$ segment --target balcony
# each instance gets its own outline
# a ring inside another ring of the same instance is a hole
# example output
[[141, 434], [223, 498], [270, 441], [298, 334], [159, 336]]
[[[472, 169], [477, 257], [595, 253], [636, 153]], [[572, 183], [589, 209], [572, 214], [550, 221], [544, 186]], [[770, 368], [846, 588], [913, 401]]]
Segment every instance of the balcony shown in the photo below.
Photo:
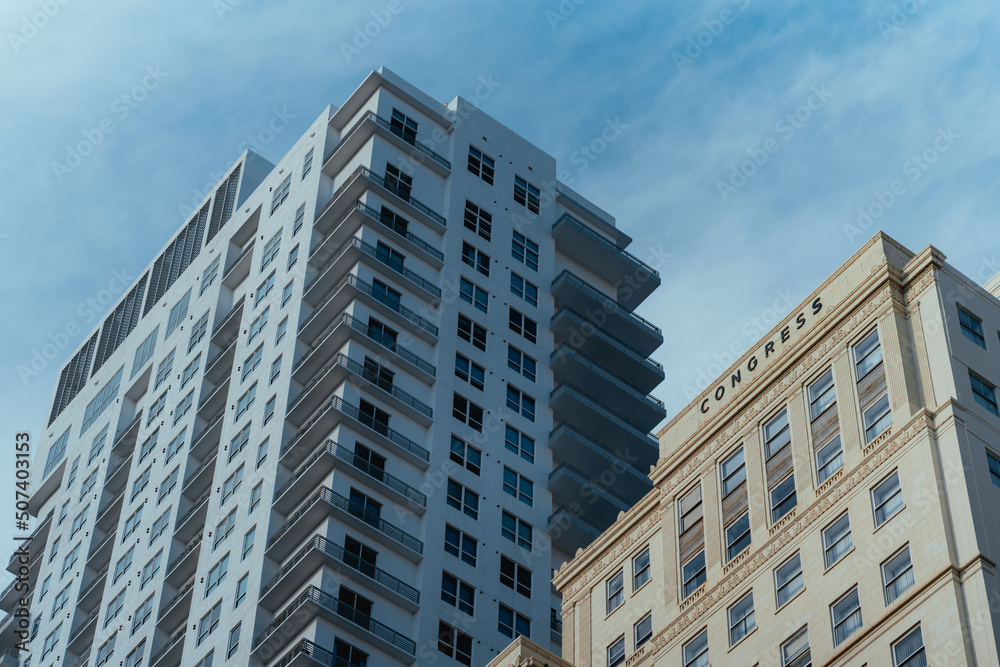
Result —
[[633, 309], [645, 300], [661, 283], [658, 272], [616, 244], [567, 213], [562, 216], [552, 227], [552, 233], [556, 246], [556, 250], [591, 270], [607, 282], [620, 285], [616, 300], [628, 309]]
[[185, 480], [182, 489], [182, 495], [188, 498], [193, 499], [200, 497], [209, 489], [212, 483], [217, 460], [217, 456], [214, 455], [206, 461], [198, 466]]
[[261, 590], [260, 605], [272, 612], [282, 604], [322, 566], [328, 566], [356, 582], [381, 594], [411, 612], [419, 611], [420, 595], [418, 590], [394, 576], [347, 552], [340, 546], [320, 535], [316, 535], [292, 557], [271, 580], [264, 584]]
[[99, 509], [95, 525], [99, 529], [105, 531], [114, 529], [120, 518], [125, 490], [124, 488], [109, 498]]
[[212, 332], [211, 339], [212, 344], [222, 347], [226, 347], [234, 339], [238, 338], [244, 305], [246, 300], [246, 295], [244, 294], [236, 301], [230, 310], [215, 327]]
[[202, 541], [202, 534], [198, 534], [169, 564], [166, 571], [165, 580], [170, 584], [179, 587], [186, 581], [193, 576], [196, 570], [198, 558]]
[[150, 667], [178, 667], [181, 663], [183, 642], [187, 628], [186, 623], [172, 636], [165, 643], [152, 657], [150, 661]]
[[216, 385], [231, 374], [233, 365], [234, 354], [239, 340], [238, 336], [234, 336], [231, 341], [215, 354], [212, 358], [207, 361], [205, 369], [204, 379]]
[[394, 207], [403, 211], [404, 216], [413, 218], [424, 224], [433, 230], [443, 233], [446, 227], [446, 219], [428, 206], [403, 191], [397, 192], [397, 188], [385, 182], [383, 178], [364, 166], [359, 166], [334, 193], [330, 201], [315, 216], [314, 229], [324, 235], [328, 233], [333, 226], [343, 218], [366, 191], [371, 190], [382, 199], [392, 203]]
[[66, 648], [71, 652], [78, 655], [92, 643], [101, 609], [99, 607], [88, 615], [76, 626], [69, 638]]
[[[304, 290], [303, 299], [312, 305], [316, 303], [361, 260], [377, 271], [383, 272], [387, 269], [400, 278], [402, 282], [419, 296], [432, 305], [439, 304], [441, 297], [441, 290], [436, 284], [403, 265], [390, 262], [388, 257], [379, 252], [377, 247], [370, 244], [357, 236], [352, 236], [345, 245], [332, 248], [325, 243], [319, 244], [310, 256], [309, 261], [322, 270], [307, 281]], [[326, 251], [335, 252], [335, 256], [328, 255]]]
[[658, 442], [646, 430], [620, 415], [608, 409], [604, 404], [603, 399], [598, 399], [588, 394], [579, 388], [564, 382], [556, 387], [550, 395], [549, 404], [553, 411], [553, 423], [565, 421], [599, 441], [614, 442], [618, 446], [643, 456], [642, 452], [647, 450], [658, 453]]
[[555, 465], [566, 462], [570, 462], [579, 469], [586, 472], [591, 478], [601, 478], [603, 472], [610, 470], [612, 474], [604, 486], [625, 498], [630, 505], [636, 503], [653, 488], [646, 471], [657, 461], [658, 452], [645, 448], [640, 450], [620, 449], [612, 449], [609, 445], [596, 441], [563, 421], [550, 433], [549, 442]]
[[661, 329], [634, 313], [569, 271], [564, 269], [552, 282], [552, 292], [555, 299], [557, 309], [566, 307], [585, 315], [592, 324], [622, 341], [641, 355], [647, 356], [657, 349], [663, 342]]
[[602, 401], [607, 408], [623, 416], [643, 430], [649, 431], [662, 421], [666, 415], [664, 404], [658, 399], [642, 392], [627, 380], [617, 375], [594, 360], [574, 351], [568, 346], [562, 345], [557, 348], [550, 357], [555, 383], [567, 382], [578, 387], [586, 387], [595, 395], [603, 396]]
[[548, 487], [552, 494], [552, 501], [555, 506], [581, 507], [583, 514], [590, 523], [605, 530], [615, 521], [619, 513], [629, 510], [632, 505], [628, 500], [605, 486], [602, 482], [593, 480], [591, 476], [564, 462], [549, 474]]
[[419, 562], [422, 558], [423, 544], [420, 540], [371, 512], [352, 504], [349, 500], [324, 486], [319, 489], [296, 510], [267, 542], [266, 556], [279, 562], [287, 557], [296, 544], [301, 543], [323, 521], [331, 515], [391, 548], [413, 562]]
[[175, 528], [174, 537], [184, 542], [189, 541], [201, 532], [204, 528], [208, 505], [212, 489], [208, 488], [199, 498], [195, 500], [189, 508], [175, 523]]
[[601, 535], [603, 531], [589, 523], [576, 513], [563, 505], [549, 516], [547, 531], [553, 545], [563, 553], [571, 556], [575, 554], [577, 549], [586, 547]]
[[233, 261], [229, 263], [223, 274], [222, 284], [231, 289], [239, 284], [249, 275], [252, 261], [252, 255], [256, 239], [252, 238]]
[[224, 409], [227, 401], [230, 382], [230, 378], [227, 377], [199, 401], [196, 413], [200, 416], [215, 414], [220, 410]]
[[90, 612], [99, 606], [102, 599], [103, 589], [106, 582], [109, 566], [106, 566], [98, 572], [86, 587], [82, 589], [78, 597], [77, 608], [86, 612]]
[[418, 336], [430, 343], [435, 343], [438, 335], [438, 327], [412, 310], [374, 290], [372, 286], [360, 279], [355, 275], [349, 274], [333, 289], [300, 326], [298, 336], [304, 341], [310, 343], [316, 341], [321, 333], [338, 317], [347, 310], [349, 304], [357, 299], [386, 316], [408, 332]]
[[319, 336], [313, 347], [298, 360], [292, 370], [292, 379], [301, 384], [307, 383], [314, 374], [316, 368], [325, 364], [341, 349], [346, 341], [351, 338], [366, 345], [376, 344], [376, 353], [382, 354], [388, 352], [392, 359], [407, 370], [413, 376], [429, 385], [435, 382], [436, 370], [434, 366], [371, 327], [349, 313], [343, 313]]
[[[128, 478], [128, 474], [131, 464], [133, 456], [130, 452], [123, 460], [119, 460], [107, 474], [105, 480], [104, 485], [105, 491], [117, 492], [124, 489]], [[117, 456], [111, 460], [117, 460]]]
[[111, 448], [111, 452], [121, 456], [128, 456], [134, 449], [142, 419], [143, 410], [141, 408], [128, 424], [119, 431]]
[[86, 566], [91, 569], [99, 571], [103, 569], [109, 565], [117, 532], [116, 526], [101, 539], [99, 543], [90, 550], [87, 557]]
[[335, 654], [321, 647], [308, 639], [302, 639], [276, 663], [271, 667], [314, 667], [318, 665], [322, 667], [355, 667], [342, 659], [337, 658]]
[[419, 514], [423, 514], [426, 508], [427, 498], [425, 494], [395, 477], [370, 465], [351, 451], [331, 440], [327, 440], [304, 462], [287, 482], [275, 492], [272, 508], [285, 515], [292, 510], [310, 493], [325, 480], [334, 469], [339, 465], [342, 471], [362, 482], [373, 486], [392, 498], [402, 506]]
[[253, 640], [252, 656], [258, 660], [262, 660], [284, 644], [287, 636], [295, 636], [314, 617], [319, 616], [381, 648], [394, 658], [407, 664], [414, 663], [416, 645], [414, 641], [374, 619], [343, 603], [335, 597], [311, 585], [287, 607]]
[[215, 415], [208, 419], [206, 426], [195, 436], [189, 451], [190, 455], [200, 459], [202, 459], [218, 446], [222, 423], [225, 416], [225, 406], [223, 406]]
[[300, 423], [310, 414], [320, 407], [333, 391], [343, 383], [349, 374], [355, 378], [364, 381], [359, 385], [365, 389], [379, 389], [378, 397], [424, 426], [429, 427], [432, 423], [432, 408], [401, 389], [390, 381], [386, 381], [377, 376], [375, 371], [367, 369], [364, 365], [340, 352], [318, 370], [314, 376], [291, 402], [286, 413], [286, 419], [294, 423]]
[[367, 111], [358, 121], [342, 134], [337, 146], [324, 158], [323, 172], [334, 177], [364, 145], [375, 134], [407, 153], [410, 159], [428, 167], [444, 178], [450, 174], [451, 162], [423, 143], [413, 138], [403, 136], [401, 131], [388, 120], [379, 116], [373, 111]]
[[347, 403], [340, 396], [331, 396], [328, 403], [314, 413], [283, 448], [280, 455], [282, 464], [293, 469], [321, 442], [325, 440], [334, 427], [342, 423], [372, 439], [378, 444], [391, 450], [410, 463], [423, 470], [429, 467], [429, 451], [391, 428], [362, 413], [358, 407]]
[[443, 254], [439, 249], [408, 230], [408, 222], [394, 214], [395, 220], [392, 216], [384, 215], [382, 209], [377, 209], [359, 200], [356, 209], [381, 225], [378, 229], [382, 231], [389, 230], [395, 234], [394, 240], [409, 254], [417, 254], [425, 261], [436, 268], [442, 268], [444, 260]]
[[640, 354], [625, 343], [589, 322], [584, 316], [568, 308], [562, 308], [556, 312], [551, 321], [556, 346], [567, 345], [592, 359], [600, 359], [603, 366], [620, 376], [630, 378], [630, 382], [641, 391], [647, 393], [655, 388], [664, 379], [665, 374], [661, 364]]
[[156, 624], [157, 628], [166, 632], [171, 633], [187, 620], [191, 601], [195, 579], [193, 575], [177, 592], [171, 599], [161, 605]]

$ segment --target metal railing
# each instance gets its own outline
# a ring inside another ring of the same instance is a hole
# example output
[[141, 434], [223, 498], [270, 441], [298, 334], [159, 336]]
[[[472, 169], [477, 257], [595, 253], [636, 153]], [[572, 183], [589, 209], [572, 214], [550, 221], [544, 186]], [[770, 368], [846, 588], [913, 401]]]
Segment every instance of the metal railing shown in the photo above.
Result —
[[637, 400], [648, 402], [653, 404], [662, 410], [665, 404], [659, 399], [644, 392], [627, 380], [588, 356], [569, 346], [562, 344], [554, 351], [552, 356], [554, 356], [562, 349], [568, 354], [577, 358], [578, 362], [588, 367], [594, 372], [605, 377], [605, 379], [618, 383], [631, 392], [634, 393]]
[[217, 459], [217, 453], [203, 463], [185, 479], [182, 485], [182, 494], [194, 479], [210, 466], [214, 466]]
[[374, 299], [388, 308], [434, 336], [438, 336], [438, 327], [408, 308], [376, 292], [369, 283], [363, 281], [353, 274], [348, 274], [317, 307], [299, 328], [300, 332], [305, 329], [330, 301], [334, 299], [337, 294], [345, 285], [349, 285]]
[[442, 252], [427, 242], [410, 232], [404, 227], [397, 224], [392, 224], [388, 218], [382, 215], [381, 211], [374, 208], [359, 200], [356, 205], [358, 210], [378, 222], [398, 235], [403, 237], [426, 253], [434, 257], [440, 261], [443, 261], [444, 257]]
[[392, 645], [406, 654], [415, 655], [416, 644], [413, 640], [399, 633], [355, 608], [350, 606], [345, 603], [314, 586], [310, 586], [294, 601], [268, 626], [255, 638], [253, 644], [255, 649], [272, 634], [300, 607], [307, 602], [311, 602], [342, 617]]
[[83, 635], [90, 623], [97, 619], [101, 610], [99, 606], [85, 618], [69, 638], [68, 644], [72, 644], [78, 638]]
[[174, 524], [175, 528], [181, 526], [198, 511], [200, 510], [210, 497], [212, 489], [210, 488], [202, 494], [185, 513]]
[[127, 433], [141, 421], [143, 410], [139, 409], [137, 413], [129, 423], [118, 433], [112, 446], [112, 449], [115, 449]]
[[659, 276], [658, 272], [650, 266], [627, 251], [619, 247], [613, 242], [590, 228], [570, 214], [564, 213], [560, 219], [553, 225], [553, 232], [561, 224], [568, 224], [576, 229], [608, 250], [620, 256], [637, 269], [648, 274], [658, 280]]
[[150, 664], [151, 666], [155, 664], [163, 657], [181, 640], [182, 640], [187, 630], [187, 625], [185, 624], [176, 632], [156, 654], [151, 657]]
[[324, 165], [340, 149], [344, 141], [349, 137], [364, 123], [370, 120], [374, 122], [416, 148], [439, 164], [447, 169], [451, 170], [451, 163], [428, 146], [417, 140], [403, 135], [402, 130], [397, 130], [389, 121], [369, 110], [345, 132], [341, 136], [341, 140], [338, 144], [324, 159]]
[[617, 458], [618, 464], [632, 470], [638, 476], [645, 479], [649, 476], [637, 466], [625, 458], [619, 453], [606, 444], [589, 435], [583, 433], [565, 421], [561, 421], [550, 432], [549, 436], [550, 442], [555, 434], [559, 429], [563, 429], [581, 441], [588, 442], [600, 449]]
[[600, 410], [605, 413], [605, 417], [617, 422], [631, 430], [633, 430], [644, 436], [649, 436], [648, 432], [633, 422], [607, 407], [602, 400], [588, 394], [584, 391], [571, 383], [565, 381], [558, 384], [550, 394], [550, 398], [563, 388], [567, 389], [583, 397], [596, 406]]
[[238, 257], [227, 267], [223, 273], [223, 281], [232, 271], [247, 255], [253, 251], [255, 245], [256, 239], [252, 238], [248, 245], [243, 249]]
[[173, 606], [193, 588], [195, 577], [193, 576], [188, 581], [171, 599], [161, 606], [158, 615], [158, 620], [163, 618], [163, 617]]
[[595, 526], [583, 518], [579, 513], [576, 513], [571, 509], [563, 504], [554, 511], [548, 516], [547, 524], [551, 524], [560, 513], [564, 512], [573, 520], [582, 524], [599, 535], [605, 531]]
[[221, 359], [232, 349], [233, 349], [238, 341], [238, 337], [234, 337], [234, 339], [207, 362], [205, 372], [207, 375], [212, 370], [216, 363]]
[[285, 564], [277, 574], [262, 587], [260, 595], [262, 598], [275, 587], [284, 576], [288, 574], [310, 551], [315, 550], [330, 556], [335, 560], [348, 566], [415, 604], [419, 604], [420, 596], [420, 591], [390, 574], [352, 554], [348, 553], [345, 549], [322, 536], [316, 535]]
[[124, 495], [126, 489], [124, 488], [113, 496], [99, 511], [97, 516], [96, 523], [100, 523], [105, 516], [112, 508]]
[[633, 358], [639, 363], [651, 366], [662, 373], [663, 369], [662, 364], [637, 352], [630, 346], [606, 331], [602, 329], [597, 328], [591, 323], [583, 315], [571, 308], [565, 306], [557, 310], [552, 319], [553, 321], [564, 312], [570, 316], [579, 320], [582, 327], [593, 327], [594, 335]]
[[102, 583], [109, 571], [109, 564], [99, 571], [95, 577], [87, 587], [82, 590], [78, 596], [78, 600], [82, 600], [95, 590], [98, 585]]
[[[412, 270], [400, 265], [393, 264], [388, 257], [379, 253], [378, 249], [356, 236], [352, 236], [343, 249], [338, 258], [353, 248], [357, 249], [404, 277], [415, 285], [438, 298], [441, 298], [441, 290], [433, 283]], [[332, 262], [324, 270], [317, 274], [305, 284], [304, 289], [307, 290], [321, 278], [328, 273], [337, 269], [336, 263]]]
[[560, 470], [564, 469], [580, 478], [587, 484], [614, 498], [624, 504], [626, 508], [631, 507], [633, 503], [618, 493], [609, 489], [598, 480], [591, 479], [591, 476], [572, 465], [564, 462], [554, 469], [549, 475], [549, 481], [551, 482]]
[[215, 388], [199, 402], [197, 409], [200, 410], [219, 394], [225, 390], [227, 392], [230, 383], [230, 379], [228, 376], [220, 381], [219, 385]]
[[662, 330], [644, 318], [622, 306], [613, 298], [605, 294], [565, 268], [553, 281], [553, 286], [561, 279], [567, 280], [592, 297], [601, 302], [602, 306], [630, 320], [635, 324], [657, 336], [662, 337]]
[[244, 293], [237, 301], [230, 310], [213, 330], [212, 337], [214, 337], [218, 332], [224, 328], [229, 321], [239, 309], [241, 309], [244, 304], [247, 296]]
[[194, 539], [174, 560], [170, 562], [167, 568], [166, 576], [169, 576], [176, 567], [195, 549], [199, 547], [202, 541], [203, 537], [200, 532]]
[[117, 526], [114, 526], [98, 545], [89, 552], [87, 558], [88, 561], [105, 546], [110, 542], [113, 541], [117, 533]]
[[211, 418], [206, 427], [199, 432], [198, 436], [194, 438], [191, 448], [192, 450], [197, 449], [199, 444], [216, 425], [220, 421], [225, 417], [225, 405], [223, 408]]
[[336, 655], [307, 639], [302, 639], [280, 660], [271, 667], [287, 667], [296, 658], [300, 655], [306, 656], [323, 667], [356, 667], [356, 663], [351, 663], [346, 660], [336, 657]]
[[312, 508], [317, 502], [325, 502], [357, 518], [407, 548], [419, 554], [423, 553], [423, 543], [418, 539], [365, 508], [352, 504], [349, 499], [334, 492], [326, 487], [321, 487], [291, 516], [268, 541], [268, 547], [274, 546], [291, 528], [294, 524]]

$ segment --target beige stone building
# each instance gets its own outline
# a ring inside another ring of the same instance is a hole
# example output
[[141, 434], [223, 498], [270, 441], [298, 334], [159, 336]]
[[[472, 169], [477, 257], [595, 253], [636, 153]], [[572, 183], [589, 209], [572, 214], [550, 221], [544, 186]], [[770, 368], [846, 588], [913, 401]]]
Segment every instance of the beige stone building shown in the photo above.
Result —
[[1000, 556], [1000, 426], [996, 386], [1000, 384], [1000, 275], [982, 288], [947, 264], [943, 254], [931, 246], [915, 254], [879, 233], [659, 432], [660, 459], [650, 474], [656, 488], [555, 575], [554, 583], [564, 596], [562, 659], [534, 649], [528, 641], [512, 645], [491, 664], [596, 667], [807, 665], [897, 666], [999, 664], [1000, 610], [996, 565]]

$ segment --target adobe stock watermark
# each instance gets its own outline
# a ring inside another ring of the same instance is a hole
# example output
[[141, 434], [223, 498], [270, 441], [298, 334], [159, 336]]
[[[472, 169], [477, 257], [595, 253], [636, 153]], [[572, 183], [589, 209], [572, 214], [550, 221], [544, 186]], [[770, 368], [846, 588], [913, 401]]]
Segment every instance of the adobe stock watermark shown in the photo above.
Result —
[[355, 26], [353, 37], [350, 42], [343, 41], [339, 44], [341, 52], [348, 64], [365, 49], [388, 28], [396, 16], [400, 14], [404, 8], [402, 0], [391, 0], [381, 9], [372, 9], [369, 13], [372, 18], [361, 25]]
[[551, 31], [556, 31], [560, 25], [564, 23], [576, 12], [578, 7], [586, 2], [586, 0], [560, 0], [555, 10], [546, 10], [544, 15], [549, 25]]
[[816, 111], [820, 110], [833, 95], [823, 83], [818, 86], [811, 86], [811, 91], [805, 102], [776, 121], [774, 128], [781, 138], [769, 137], [759, 145], [746, 150], [747, 158], [731, 165], [729, 178], [725, 181], [716, 180], [717, 191], [723, 202], [727, 202], [729, 197], [745, 185], [767, 163], [771, 156], [778, 152], [813, 116]]
[[737, 7], [739, 14], [734, 13], [731, 9], [727, 8], [722, 9], [717, 16], [701, 21], [704, 28], [687, 37], [687, 45], [682, 52], [675, 51], [671, 54], [675, 65], [679, 72], [690, 66], [714, 44], [723, 33], [728, 25], [732, 24], [750, 5], [750, 0], [731, 0]]
[[[856, 221], [845, 223], [843, 229], [849, 242], [867, 238], [869, 229], [908, 191], [906, 183], [901, 179], [894, 179], [885, 190], [876, 189], [873, 193], [873, 200], [868, 205], [858, 207]], [[949, 128], [938, 128], [936, 137], [928, 146], [918, 153], [914, 154], [901, 165], [901, 170], [904, 176], [908, 176], [911, 183], [918, 181], [938, 160], [942, 154], [946, 153], [961, 136]]]
[[83, 163], [84, 158], [90, 155], [116, 128], [116, 120], [121, 123], [148, 97], [149, 93], [157, 88], [170, 75], [158, 66], [146, 66], [145, 73], [138, 84], [112, 101], [110, 105], [111, 115], [105, 117], [97, 123], [96, 127], [81, 129], [83, 139], [74, 144], [66, 144], [64, 162], [53, 161], [51, 167], [59, 182], [68, 174]]
[[884, 40], [888, 41], [893, 36], [903, 33], [903, 28], [917, 12], [926, 4], [927, 0], [904, 0], [901, 4], [892, 4], [892, 10], [887, 18], [883, 18], [878, 21], [877, 26]]
[[37, 0], [38, 10], [22, 18], [19, 32], [8, 32], [8, 41], [14, 54], [18, 53], [22, 47], [26, 45], [39, 34], [60, 11], [62, 7], [68, 4], [72, 0]]

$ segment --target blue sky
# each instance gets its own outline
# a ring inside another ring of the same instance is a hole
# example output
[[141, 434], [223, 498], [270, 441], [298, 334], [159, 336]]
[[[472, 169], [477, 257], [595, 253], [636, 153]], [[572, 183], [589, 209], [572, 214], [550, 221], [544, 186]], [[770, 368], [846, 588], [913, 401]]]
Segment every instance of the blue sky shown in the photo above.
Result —
[[[638, 311], [664, 329], [666, 342], [655, 357], [665, 365], [668, 377], [657, 392], [673, 415], [727, 364], [728, 349], [745, 350], [880, 228], [915, 251], [931, 243], [946, 253], [951, 263], [981, 282], [1000, 270], [1000, 125], [1000, 48], [997, 3], [923, 0], [820, 3], [744, 0], [606, 3], [583, 0], [506, 1], [404, 0], [366, 2], [213, 0], [113, 4], [98, 11], [80, 0], [7, 0], [0, 9], [1, 186], [5, 211], [0, 220], [0, 292], [6, 321], [0, 332], [0, 412], [5, 442], [24, 429], [40, 437], [59, 369], [122, 293], [118, 274], [134, 279], [179, 228], [193, 199], [199, 199], [263, 127], [281, 127], [258, 152], [275, 162], [327, 104], [342, 102], [372, 69], [385, 65], [441, 101], [473, 96], [484, 77], [496, 88], [481, 104], [484, 110], [551, 154], [571, 173], [573, 187], [617, 217], [643, 258], [655, 247], [670, 256], [660, 268], [663, 285]], [[9, 552], [13, 520], [12, 492], [0, 495], [0, 551]], [[618, 129], [599, 154], [585, 150], [610, 124]], [[85, 140], [94, 145], [79, 161], [66, 149]], [[52, 359], [31, 358], [51, 341]], [[9, 464], [3, 462], [5, 489], [13, 488]]]

